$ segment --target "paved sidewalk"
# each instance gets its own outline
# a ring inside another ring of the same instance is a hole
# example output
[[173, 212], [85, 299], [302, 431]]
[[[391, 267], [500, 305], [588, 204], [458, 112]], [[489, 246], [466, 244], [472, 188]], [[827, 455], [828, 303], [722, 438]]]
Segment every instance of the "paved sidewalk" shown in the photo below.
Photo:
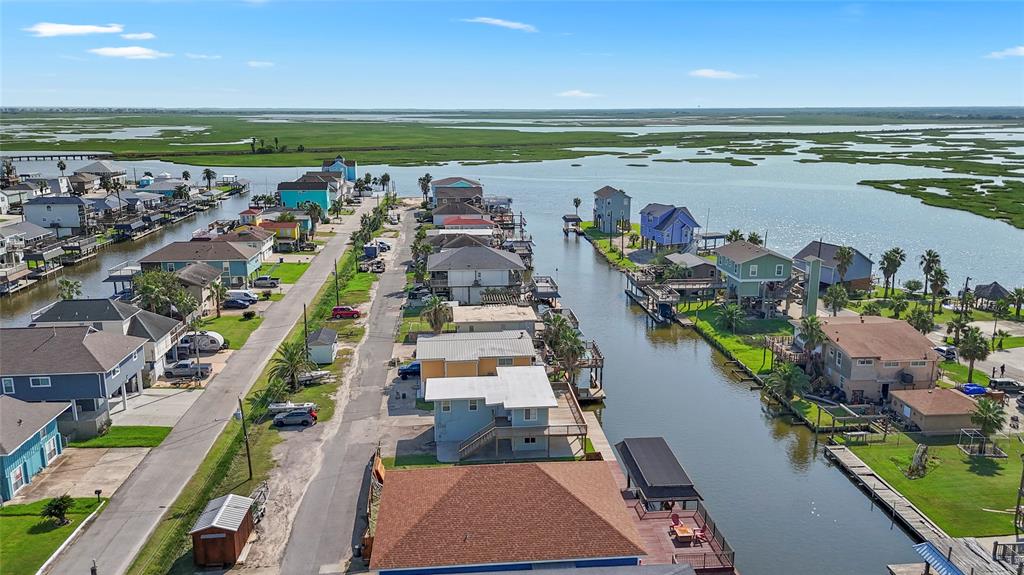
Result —
[[344, 564], [351, 556], [353, 543], [361, 536], [366, 523], [360, 508], [366, 472], [379, 440], [383, 400], [388, 371], [387, 363], [392, 357], [395, 335], [404, 301], [405, 267], [411, 256], [410, 248], [415, 222], [409, 210], [402, 218], [402, 239], [393, 263], [382, 276], [368, 316], [369, 333], [358, 351], [356, 371], [352, 378], [348, 401], [341, 411], [341, 423], [337, 432], [325, 441], [323, 465], [307, 489], [294, 520], [290, 536], [281, 563], [280, 572], [290, 574], [323, 574], [344, 572]]
[[231, 356], [226, 367], [202, 393], [202, 397], [185, 414], [160, 446], [153, 449], [110, 501], [109, 506], [85, 532], [51, 567], [50, 573], [88, 574], [94, 558], [104, 575], [119, 575], [127, 570], [145, 542], [156, 528], [168, 507], [173, 503], [196, 470], [236, 409], [238, 398], [249, 390], [278, 346], [302, 315], [303, 304], [311, 301], [331, 273], [335, 259], [341, 255], [352, 232], [358, 228], [359, 214], [372, 208], [365, 202], [355, 216], [342, 224], [340, 233], [331, 238], [321, 254], [282, 300], [269, 309], [262, 324], [254, 331], [244, 347]]

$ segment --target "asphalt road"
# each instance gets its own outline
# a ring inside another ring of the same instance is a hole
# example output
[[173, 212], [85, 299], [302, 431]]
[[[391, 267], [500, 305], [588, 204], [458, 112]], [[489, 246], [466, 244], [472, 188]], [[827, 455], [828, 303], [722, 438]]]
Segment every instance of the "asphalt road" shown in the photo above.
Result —
[[415, 225], [411, 210], [403, 214], [402, 233], [394, 263], [381, 277], [368, 319], [369, 333], [357, 352], [357, 371], [352, 378], [347, 404], [342, 407], [339, 431], [325, 441], [322, 467], [306, 490], [295, 518], [281, 563], [280, 573], [295, 574], [315, 574], [342, 573], [345, 561], [350, 557], [354, 539], [361, 536], [365, 525], [360, 507], [364, 500], [363, 490], [367, 470], [380, 436], [381, 406], [396, 332], [405, 298], [405, 268], [412, 255], [410, 247]]
[[223, 372], [216, 376], [199, 399], [184, 415], [161, 445], [153, 449], [111, 499], [109, 505], [96, 520], [62, 555], [50, 568], [51, 573], [88, 575], [94, 558], [102, 575], [121, 574], [127, 571], [139, 551], [158, 525], [166, 510], [177, 498], [185, 484], [189, 481], [237, 407], [237, 398], [248, 392], [277, 348], [303, 314], [303, 303], [310, 303], [331, 273], [335, 259], [342, 254], [352, 232], [358, 229], [360, 215], [370, 210], [373, 202], [364, 202], [354, 215], [346, 217], [337, 235], [331, 238], [297, 283], [292, 286], [285, 298], [271, 306], [264, 316], [264, 321], [252, 334], [244, 347], [230, 357]]

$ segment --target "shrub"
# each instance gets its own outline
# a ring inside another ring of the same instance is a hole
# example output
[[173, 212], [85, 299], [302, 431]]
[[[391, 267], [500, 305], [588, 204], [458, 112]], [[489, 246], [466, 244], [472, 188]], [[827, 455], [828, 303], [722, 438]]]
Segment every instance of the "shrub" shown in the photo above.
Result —
[[272, 291], [270, 290], [265, 290], [261, 292], [261, 296], [263, 300], [270, 300], [272, 296]]
[[65, 494], [47, 501], [40, 514], [43, 517], [52, 519], [59, 525], [65, 525], [70, 522], [67, 517], [67, 513], [74, 506], [74, 499], [68, 495]]
[[251, 320], [255, 318], [256, 316], [256, 311], [251, 310], [247, 310], [243, 312], [242, 316], [244, 320]]

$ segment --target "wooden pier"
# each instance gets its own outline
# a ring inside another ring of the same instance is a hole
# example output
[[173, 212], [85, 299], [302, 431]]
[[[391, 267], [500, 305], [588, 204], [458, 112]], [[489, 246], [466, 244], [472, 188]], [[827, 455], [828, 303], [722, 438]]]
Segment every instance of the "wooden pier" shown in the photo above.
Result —
[[89, 153], [52, 153], [38, 154], [40, 153], [15, 155], [7, 156], [11, 161], [44, 161], [67, 160], [91, 160], [112, 157], [112, 154], [103, 152], [91, 152]]

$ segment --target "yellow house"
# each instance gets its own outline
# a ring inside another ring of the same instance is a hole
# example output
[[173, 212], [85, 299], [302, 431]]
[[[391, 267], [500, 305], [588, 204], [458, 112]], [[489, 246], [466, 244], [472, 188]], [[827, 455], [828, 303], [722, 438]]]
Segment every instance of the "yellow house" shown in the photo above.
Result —
[[260, 221], [258, 226], [274, 233], [276, 238], [286, 240], [298, 240], [300, 233], [300, 223], [295, 221], [289, 222], [265, 221]]
[[485, 333], [455, 333], [418, 337], [416, 356], [421, 366], [421, 379], [448, 377], [492, 376], [497, 374], [497, 367], [529, 366], [534, 364], [536, 353], [531, 336], [524, 330], [505, 331]]

